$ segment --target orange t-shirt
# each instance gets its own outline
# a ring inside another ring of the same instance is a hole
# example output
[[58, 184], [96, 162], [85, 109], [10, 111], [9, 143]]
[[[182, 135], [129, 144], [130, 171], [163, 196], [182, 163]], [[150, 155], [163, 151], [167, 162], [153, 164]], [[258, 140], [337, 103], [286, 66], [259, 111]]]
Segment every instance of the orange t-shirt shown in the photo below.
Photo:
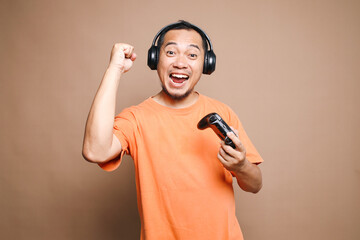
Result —
[[200, 119], [209, 113], [216, 112], [231, 126], [239, 131], [239, 137], [247, 150], [247, 159], [253, 163], [259, 163], [263, 161], [261, 157], [247, 136], [236, 114], [227, 105], [200, 94], [196, 104], [182, 109], [173, 109], [161, 105], [149, 98], [140, 104], [123, 110], [115, 119], [114, 132], [122, 144], [122, 153], [119, 159], [100, 165], [105, 170], [112, 171], [119, 166], [123, 152], [131, 155], [135, 164], [138, 205], [141, 222], [141, 239], [152, 240], [173, 239], [198, 240], [203, 239], [210, 240], [243, 239], [241, 231], [235, 213], [235, 202], [232, 184], [233, 178], [231, 173], [223, 167], [217, 157], [220, 146], [220, 140], [212, 129], [198, 130], [197, 125]]

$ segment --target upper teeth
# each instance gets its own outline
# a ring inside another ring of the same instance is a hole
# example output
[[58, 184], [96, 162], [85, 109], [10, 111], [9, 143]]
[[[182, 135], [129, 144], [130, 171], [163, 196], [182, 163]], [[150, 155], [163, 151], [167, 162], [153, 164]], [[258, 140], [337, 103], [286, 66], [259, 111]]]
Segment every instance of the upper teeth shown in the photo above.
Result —
[[172, 74], [173, 77], [180, 78], [187, 78], [188, 76], [187, 75], [177, 74]]

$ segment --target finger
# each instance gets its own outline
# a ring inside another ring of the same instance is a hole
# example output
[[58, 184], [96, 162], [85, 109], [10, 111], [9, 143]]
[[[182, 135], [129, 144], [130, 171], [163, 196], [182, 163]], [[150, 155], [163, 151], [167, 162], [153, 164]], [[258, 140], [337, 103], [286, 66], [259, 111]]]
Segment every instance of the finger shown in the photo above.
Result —
[[229, 127], [235, 132], [236, 136], [239, 136], [239, 134], [238, 130], [234, 128], [231, 126]]
[[220, 152], [219, 150], [218, 156], [217, 156], [219, 160], [224, 166], [228, 166], [228, 162]]
[[230, 156], [234, 156], [235, 153], [236, 155], [236, 150], [231, 147], [232, 146], [226, 145], [224, 141], [222, 141], [221, 144], [221, 148], [224, 152], [226, 154]]
[[130, 60], [133, 54], [134, 48], [134, 47], [130, 45], [126, 45], [123, 50], [125, 55], [125, 58], [130, 58]]
[[132, 60], [130, 61], [135, 61], [137, 56], [136, 53], [133, 53], [130, 58]]
[[[230, 155], [232, 154], [228, 152], [230, 150], [230, 152], [235, 150], [233, 149], [231, 149], [233, 148], [224, 144], [223, 143], [219, 150], [219, 152], [220, 156], [225, 160], [223, 161], [230, 162], [231, 162], [233, 158], [233, 155]], [[227, 148], [231, 148], [230, 149], [229, 149]]]
[[233, 142], [238, 150], [242, 152], [245, 152], [246, 150], [244, 146], [240, 140], [234, 133], [230, 132], [227, 135]]

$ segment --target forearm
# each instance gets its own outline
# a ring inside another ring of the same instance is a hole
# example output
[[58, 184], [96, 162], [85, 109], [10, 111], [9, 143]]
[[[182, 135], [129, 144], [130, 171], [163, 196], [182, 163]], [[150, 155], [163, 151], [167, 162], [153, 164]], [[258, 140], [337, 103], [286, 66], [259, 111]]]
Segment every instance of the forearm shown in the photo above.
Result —
[[233, 172], [241, 189], [245, 191], [255, 193], [259, 192], [262, 187], [262, 176], [260, 168], [257, 165], [250, 162], [246, 159], [245, 159], [244, 163], [240, 168]]
[[121, 75], [121, 73], [117, 68], [109, 67], [105, 73], [95, 97], [90, 110], [86, 124], [83, 148], [83, 155], [86, 160], [93, 162], [100, 162], [108, 160], [113, 157], [111, 152], [113, 140], [113, 128], [115, 112], [116, 100], [117, 91]]

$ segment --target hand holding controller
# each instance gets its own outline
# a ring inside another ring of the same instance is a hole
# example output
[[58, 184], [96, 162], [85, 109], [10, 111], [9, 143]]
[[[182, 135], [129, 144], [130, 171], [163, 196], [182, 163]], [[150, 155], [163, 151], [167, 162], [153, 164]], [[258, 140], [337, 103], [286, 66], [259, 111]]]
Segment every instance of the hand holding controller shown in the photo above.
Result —
[[236, 135], [223, 119], [216, 113], [210, 113], [201, 119], [197, 125], [198, 129], [202, 130], [208, 127], [212, 128], [215, 133], [220, 137], [220, 139], [224, 140], [225, 144], [230, 146], [235, 149], [236, 147], [235, 145], [230, 138], [226, 137], [228, 132], [232, 132]]

